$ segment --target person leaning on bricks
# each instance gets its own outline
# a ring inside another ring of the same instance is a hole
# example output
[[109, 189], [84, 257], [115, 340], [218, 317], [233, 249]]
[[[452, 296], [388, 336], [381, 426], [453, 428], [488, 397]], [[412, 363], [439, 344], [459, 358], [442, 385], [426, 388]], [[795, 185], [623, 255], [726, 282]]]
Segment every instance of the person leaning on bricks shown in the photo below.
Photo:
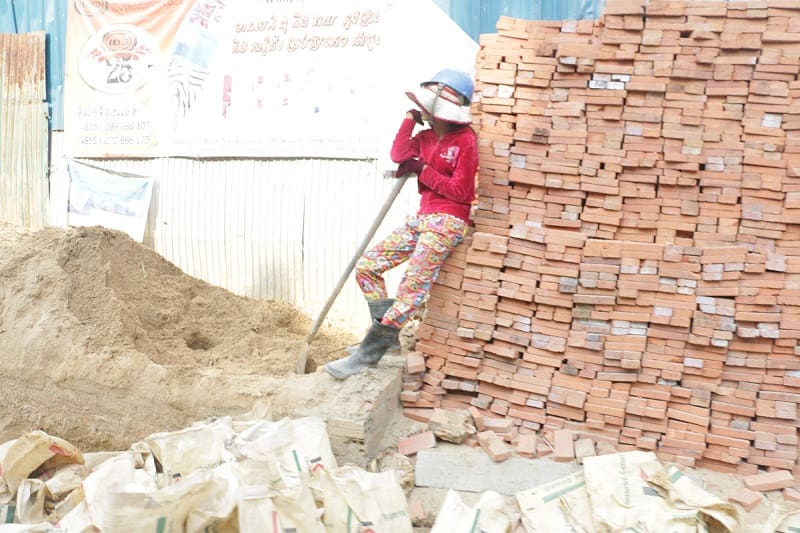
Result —
[[[416, 214], [407, 216], [406, 222], [362, 255], [356, 264], [356, 280], [368, 303], [372, 324], [358, 348], [348, 356], [324, 365], [325, 370], [335, 378], [343, 379], [377, 364], [389, 348], [397, 345], [400, 330], [424, 301], [449, 253], [462, 242], [471, 224], [470, 211], [475, 194], [475, 175], [478, 165], [477, 137], [471, 126], [470, 105], [474, 87], [472, 77], [459, 70], [445, 69], [421, 84], [417, 90], [405, 94], [418, 106], [407, 112], [392, 145], [391, 158], [398, 166], [394, 177], [417, 175], [420, 203]], [[383, 273], [403, 263], [408, 263], [394, 299], [388, 298]], [[423, 125], [426, 121], [430, 126], [414, 134], [415, 125]]]

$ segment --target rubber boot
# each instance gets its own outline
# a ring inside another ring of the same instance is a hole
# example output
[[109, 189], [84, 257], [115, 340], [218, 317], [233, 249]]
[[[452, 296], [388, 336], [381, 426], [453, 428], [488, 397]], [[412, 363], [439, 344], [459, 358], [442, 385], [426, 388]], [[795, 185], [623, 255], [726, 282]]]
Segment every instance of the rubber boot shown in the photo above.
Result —
[[329, 374], [338, 379], [345, 379], [354, 374], [371, 367], [375, 367], [386, 352], [389, 346], [398, 340], [399, 330], [393, 327], [384, 325], [375, 319], [370, 328], [356, 351], [350, 355], [327, 364], [323, 367]]
[[[372, 301], [368, 302], [369, 309], [372, 322], [380, 321], [384, 314], [391, 308], [394, 303], [394, 299], [383, 299], [385, 300]], [[398, 340], [388, 347], [387, 351], [395, 351], [400, 352], [401, 346], [398, 337]], [[358, 345], [354, 345], [352, 346], [347, 346], [344, 350], [349, 354], [353, 354], [358, 349]]]

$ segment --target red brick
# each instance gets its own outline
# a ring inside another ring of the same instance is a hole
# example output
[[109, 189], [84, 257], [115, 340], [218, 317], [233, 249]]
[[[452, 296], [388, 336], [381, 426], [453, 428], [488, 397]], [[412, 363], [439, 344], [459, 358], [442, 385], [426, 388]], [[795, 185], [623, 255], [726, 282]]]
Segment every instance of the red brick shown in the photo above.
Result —
[[415, 454], [420, 450], [432, 448], [436, 446], [435, 434], [431, 431], [425, 431], [400, 440], [397, 442], [398, 453], [405, 455], [411, 455]]
[[573, 432], [566, 430], [555, 430], [553, 438], [554, 456], [556, 461], [563, 462], [571, 461], [575, 459], [574, 440], [574, 436]]
[[744, 477], [743, 481], [748, 488], [752, 490], [763, 491], [768, 491], [781, 489], [792, 486], [796, 483], [791, 473], [785, 470], [778, 470], [776, 471]]
[[517, 444], [517, 454], [523, 457], [530, 458], [535, 458], [537, 454], [538, 436], [534, 433], [530, 433], [528, 434], [521, 434], [518, 439]]
[[745, 511], [749, 512], [759, 505], [763, 501], [763, 496], [761, 493], [750, 490], [746, 488], [741, 488], [733, 494], [729, 496], [728, 500], [736, 503], [743, 507]]

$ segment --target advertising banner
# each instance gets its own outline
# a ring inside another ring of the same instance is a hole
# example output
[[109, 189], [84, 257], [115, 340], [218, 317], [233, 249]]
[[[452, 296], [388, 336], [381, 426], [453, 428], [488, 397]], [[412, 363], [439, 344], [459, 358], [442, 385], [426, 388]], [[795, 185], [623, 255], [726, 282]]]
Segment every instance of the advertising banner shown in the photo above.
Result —
[[301, 157], [370, 158], [387, 149], [385, 125], [381, 118], [391, 111], [399, 123], [406, 104], [393, 99], [443, 67], [473, 70], [477, 45], [429, 0], [384, 1], [362, 0], [69, 0], [66, 84], [65, 134], [67, 155], [74, 157]]

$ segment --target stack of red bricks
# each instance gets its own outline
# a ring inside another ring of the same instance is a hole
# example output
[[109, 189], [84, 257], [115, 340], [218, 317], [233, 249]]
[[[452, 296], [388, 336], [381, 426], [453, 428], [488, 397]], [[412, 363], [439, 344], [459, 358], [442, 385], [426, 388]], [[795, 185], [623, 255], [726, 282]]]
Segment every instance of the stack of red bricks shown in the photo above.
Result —
[[408, 409], [475, 408], [487, 418], [506, 421], [506, 439], [541, 430], [568, 429], [627, 447], [658, 451], [664, 459], [753, 475], [759, 468], [797, 470], [800, 380], [800, 4], [794, 0], [735, 2], [609, 0], [602, 18], [595, 21], [538, 22], [501, 18], [495, 34], [481, 36], [474, 110], [480, 138], [479, 198], [472, 238], [452, 254], [433, 289], [406, 380], [403, 402]]

